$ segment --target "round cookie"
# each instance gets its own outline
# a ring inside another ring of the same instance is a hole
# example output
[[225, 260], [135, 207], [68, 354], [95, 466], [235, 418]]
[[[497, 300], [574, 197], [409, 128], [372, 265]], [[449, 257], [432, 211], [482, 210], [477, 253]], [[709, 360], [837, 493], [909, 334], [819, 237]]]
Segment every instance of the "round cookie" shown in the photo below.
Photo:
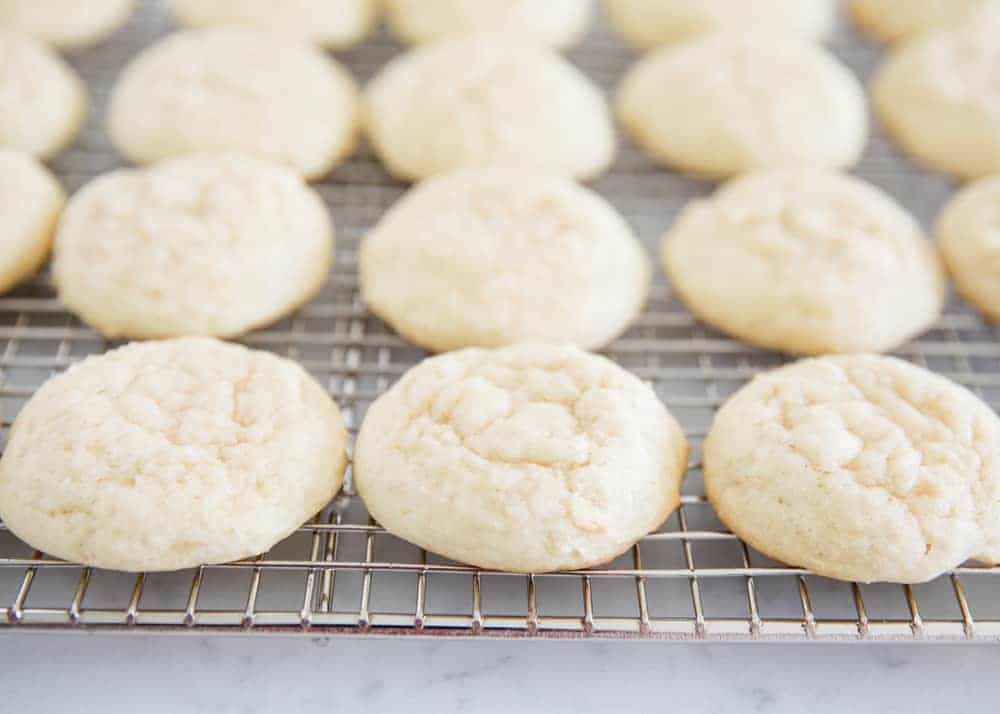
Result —
[[632, 46], [639, 49], [648, 49], [689, 39], [695, 36], [721, 30], [744, 31], [768, 31], [788, 37], [806, 40], [820, 40], [831, 34], [835, 24], [836, 9], [835, 0], [698, 0], [605, 0], [606, 11], [615, 30]]
[[109, 338], [151, 338], [189, 335], [234, 336], [273, 322], [312, 298], [325, 283], [333, 258], [333, 228], [322, 200], [294, 172], [274, 164], [239, 156], [181, 158], [146, 169], [118, 171], [98, 178], [73, 196], [67, 207], [55, 243], [53, 277], [64, 305]]
[[586, 32], [592, 15], [593, 0], [384, 0], [391, 32], [402, 41], [411, 44], [428, 42], [448, 37], [486, 32], [496, 32], [536, 40], [551, 47], [565, 49], [576, 44]]
[[462, 168], [510, 167], [539, 170], [581, 179], [593, 178], [606, 170], [614, 158], [616, 142], [612, 117], [600, 89], [558, 54], [542, 47], [493, 36], [477, 36], [424, 45], [392, 60], [371, 83], [366, 91], [368, 135], [375, 150], [392, 176], [405, 180], [415, 180]]
[[12, 427], [0, 465], [0, 513], [6, 526], [18, 537], [47, 554], [89, 566], [128, 571], [165, 571], [236, 560], [265, 552], [325, 506], [342, 485], [347, 437], [339, 411], [324, 389], [297, 364], [271, 354], [203, 338], [133, 344], [87, 360], [46, 382], [23, 408]]
[[941, 213], [936, 227], [936, 239], [945, 262], [961, 294], [978, 308], [991, 321], [1000, 323], [1000, 176], [975, 182], [957, 194]]
[[879, 42], [891, 43], [908, 40], [923, 33], [955, 26], [969, 19], [979, 11], [1000, 9], [1000, 4], [995, 0], [851, 0], [849, 7], [852, 17], [860, 29]]
[[705, 484], [710, 501], [723, 522], [748, 543], [771, 558], [840, 580], [916, 583], [929, 580], [973, 557], [995, 561], [989, 554], [1000, 529], [1000, 422], [994, 412], [967, 390], [922, 368], [892, 358], [868, 355], [829, 357], [802, 361], [756, 378], [721, 407], [703, 447]]
[[933, 248], [913, 218], [879, 189], [849, 176], [823, 172], [776, 172], [754, 173], [723, 186], [712, 198], [692, 202], [663, 239], [664, 263], [674, 289], [692, 312], [713, 326], [748, 343], [789, 353], [810, 354], [887, 351], [930, 328], [942, 312], [946, 288], [943, 270]]
[[0, 146], [15, 149], [45, 160], [53, 157], [71, 143], [79, 131], [87, 111], [88, 100], [85, 87], [71, 68], [56, 54], [38, 41], [28, 36], [0, 28]]
[[679, 504], [679, 489], [686, 465], [687, 443], [679, 426], [648, 385], [606, 359], [571, 347], [523, 344], [491, 351], [468, 349], [432, 358], [415, 367], [368, 409], [354, 452], [354, 481], [371, 515], [391, 533], [448, 558], [489, 569], [517, 572], [542, 572], [590, 567], [611, 560], [661, 524]]
[[0, 27], [26, 33], [50, 45], [66, 50], [77, 50], [98, 44], [120, 29], [127, 22], [134, 9], [136, 0], [0, 0]]
[[392, 208], [362, 243], [359, 264], [362, 294], [371, 309], [410, 341], [436, 352], [473, 346], [494, 347], [526, 341], [571, 343], [586, 349], [599, 349], [622, 333], [643, 308], [652, 278], [648, 259], [628, 225], [603, 198], [567, 179], [508, 169], [468, 170], [433, 178], [419, 185]]
[[869, 128], [864, 90], [848, 69], [822, 48], [772, 35], [719, 33], [705, 36], [657, 51], [640, 60], [627, 74], [618, 93], [617, 112], [622, 124], [635, 141], [661, 163], [694, 174], [709, 177], [726, 177], [756, 169], [800, 167], [843, 168], [855, 165], [863, 152]]
[[176, 19], [186, 26], [199, 27], [226, 25], [241, 25], [311, 41], [323, 46], [335, 49], [345, 49], [358, 43], [371, 33], [377, 18], [377, 0], [250, 0], [167, 0], [168, 8]]
[[57, 180], [38, 162], [26, 154], [0, 148], [0, 293], [5, 292], [39, 269], [47, 257], [58, 220], [65, 201], [65, 194]]
[[109, 107], [108, 132], [119, 151], [131, 161], [142, 164], [192, 153], [235, 151], [286, 164], [310, 180], [323, 176], [353, 151], [361, 124], [357, 89], [350, 75], [320, 50], [309, 45], [242, 28], [219, 28], [176, 33], [148, 49], [125, 68], [114, 89]]
[[1000, 171], [1000, 86], [995, 79], [1000, 69], [1000, 12], [996, 17], [984, 16], [980, 22], [966, 24], [954, 29], [926, 34], [892, 52], [873, 77], [871, 85], [871, 97], [876, 113], [889, 132], [906, 152], [921, 163], [964, 179], [978, 178]]

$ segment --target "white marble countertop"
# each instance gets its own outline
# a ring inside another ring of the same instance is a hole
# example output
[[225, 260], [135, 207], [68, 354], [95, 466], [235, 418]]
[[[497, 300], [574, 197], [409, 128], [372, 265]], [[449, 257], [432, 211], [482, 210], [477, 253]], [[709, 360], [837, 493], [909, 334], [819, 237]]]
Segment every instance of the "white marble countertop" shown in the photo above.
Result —
[[145, 714], [193, 712], [292, 713], [302, 711], [361, 712], [568, 712], [675, 711], [699, 713], [864, 712], [899, 713], [995, 711], [999, 689], [1000, 647], [968, 645], [715, 645], [514, 641], [456, 641], [250, 637], [145, 636], [14, 634], [0, 638], [0, 711], [29, 714], [65, 711], [141, 712]]

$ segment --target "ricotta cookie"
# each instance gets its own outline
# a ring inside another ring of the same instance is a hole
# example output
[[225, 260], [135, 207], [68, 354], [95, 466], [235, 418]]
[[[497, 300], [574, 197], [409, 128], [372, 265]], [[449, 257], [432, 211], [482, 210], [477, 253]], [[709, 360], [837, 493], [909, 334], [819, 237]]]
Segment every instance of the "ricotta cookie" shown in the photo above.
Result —
[[139, 165], [193, 153], [235, 151], [285, 164], [309, 179], [321, 178], [354, 150], [360, 127], [358, 92], [351, 76], [320, 50], [309, 45], [242, 28], [221, 28], [175, 33], [142, 53], [124, 70], [113, 91], [109, 109], [108, 131], [114, 144], [125, 157]]
[[373, 29], [377, 16], [377, 0], [167, 0], [168, 7], [176, 19], [186, 26], [197, 27], [232, 25], [251, 27], [292, 37], [308, 40], [333, 49], [345, 49], [362, 41]]
[[721, 30], [744, 31], [771, 31], [787, 37], [805, 40], [821, 40], [831, 34], [836, 21], [836, 4], [833, 0], [693, 0], [605, 0], [605, 8], [615, 30], [631, 45], [639, 49], [648, 49], [689, 39], [695, 36]]
[[0, 146], [25, 152], [43, 160], [52, 158], [70, 144], [79, 132], [87, 111], [88, 101], [86, 89], [76, 74], [58, 55], [30, 36], [5, 30], [0, 26]]
[[496, 32], [538, 41], [554, 48], [565, 49], [576, 44], [586, 32], [592, 15], [593, 0], [384, 0], [391, 32], [402, 41], [410, 44], [423, 43], [449, 37], [486, 32]]
[[526, 341], [569, 343], [588, 349], [599, 349], [622, 333], [643, 308], [652, 278], [649, 260], [628, 225], [610, 204], [594, 193], [565, 179], [514, 170], [469, 170], [430, 179], [414, 189], [388, 213], [362, 243], [360, 258], [361, 291], [370, 308], [409, 340], [436, 352], [474, 346], [493, 347]]
[[50, 555], [84, 565], [127, 571], [166, 571], [242, 559], [267, 551], [325, 506], [341, 487], [346, 458], [346, 434], [339, 411], [324, 389], [297, 364], [274, 355], [206, 338], [135, 344], [87, 360], [46, 382], [23, 408], [12, 427], [0, 465], [0, 513], [7, 528], [30, 545]]
[[581, 179], [593, 178], [605, 171], [614, 158], [616, 142], [612, 117], [600, 89], [563, 58], [550, 50], [493, 35], [442, 41], [418, 48], [393, 59], [367, 88], [367, 132], [375, 150], [391, 175], [404, 180], [416, 180], [462, 168], [508, 167], [539, 170]]
[[711, 198], [691, 203], [663, 239], [664, 263], [674, 289], [695, 315], [721, 330], [751, 344], [791, 353], [808, 354], [888, 351], [932, 327], [943, 309], [946, 287], [944, 272], [933, 246], [910, 215], [880, 190], [859, 180], [832, 173], [799, 171], [754, 173], [725, 185]]
[[617, 108], [619, 119], [632, 138], [659, 162], [683, 171], [707, 177], [725, 177], [762, 168], [812, 167], [819, 168], [846, 168], [858, 162], [868, 137], [868, 117], [864, 89], [846, 66], [820, 47], [791, 41], [781, 36], [753, 34], [713, 34], [659, 50], [642, 59], [628, 72], [619, 90]]
[[1000, 4], [995, 0], [851, 0], [849, 7], [852, 17], [860, 29], [877, 41], [888, 43], [908, 40], [926, 32], [953, 27], [974, 17], [976, 13], [1000, 10]]
[[1000, 322], [1000, 176], [981, 180], [964, 189], [953, 198], [939, 217], [936, 232], [937, 242], [946, 264], [961, 294], [993, 322]]
[[906, 152], [921, 163], [964, 179], [976, 178], [1000, 172], [1000, 84], [996, 81], [1000, 68], [1000, 13], [995, 17], [984, 16], [981, 22], [965, 24], [955, 29], [926, 34], [892, 52], [876, 73], [871, 84], [872, 101], [876, 112], [889, 132]]
[[69, 202], [56, 239], [53, 273], [62, 303], [109, 338], [154, 338], [190, 335], [235, 336], [277, 320], [310, 299], [324, 284], [333, 261], [333, 227], [322, 200], [294, 173], [282, 167], [246, 157], [222, 156], [178, 158], [147, 169], [119, 171], [100, 177], [82, 189]]
[[523, 344], [491, 351], [471, 349], [432, 358], [415, 367], [368, 409], [355, 450], [353, 479], [370, 513], [391, 533], [448, 558], [490, 569], [520, 572], [541, 572], [589, 567], [611, 560], [661, 524], [679, 504], [679, 489], [686, 465], [687, 443], [679, 426], [649, 386], [606, 359], [568, 347]]
[[38, 270], [47, 257], [58, 220], [65, 201], [65, 195], [59, 183], [43, 166], [26, 154], [0, 148], [0, 293], [5, 292]]
[[841, 580], [917, 583], [930, 580], [973, 557], [995, 562], [1000, 498], [1000, 421], [992, 410], [964, 388], [916, 366], [891, 358], [875, 356], [837, 356], [803, 361], [759, 377], [732, 397], [719, 411], [703, 448], [705, 481], [709, 499], [722, 521], [746, 542], [769, 557]]
[[0, 0], [0, 27], [29, 34], [46, 43], [65, 50], [81, 49], [98, 44], [120, 29], [128, 20], [134, 10], [135, 0]]

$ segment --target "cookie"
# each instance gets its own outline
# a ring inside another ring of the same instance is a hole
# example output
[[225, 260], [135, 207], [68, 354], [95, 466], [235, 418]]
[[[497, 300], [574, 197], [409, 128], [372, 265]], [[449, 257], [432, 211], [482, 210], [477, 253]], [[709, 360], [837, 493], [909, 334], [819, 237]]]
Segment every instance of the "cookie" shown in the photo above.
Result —
[[940, 214], [936, 229], [936, 239], [945, 262], [961, 294], [993, 322], [1000, 322], [1000, 176], [974, 182], [956, 195]]
[[313, 297], [325, 283], [333, 260], [333, 228], [322, 200], [293, 172], [278, 165], [240, 156], [178, 158], [146, 169], [117, 171], [100, 177], [82, 189], [69, 202], [56, 239], [53, 275], [62, 303], [109, 338], [154, 338], [190, 335], [235, 336], [275, 321]]
[[390, 174], [402, 180], [416, 180], [458, 169], [498, 167], [533, 169], [581, 179], [593, 178], [606, 170], [614, 158], [616, 143], [612, 117], [600, 89], [553, 50], [496, 36], [478, 36], [424, 45], [394, 58], [369, 85], [366, 92], [368, 137]]
[[87, 111], [88, 99], [85, 87], [73, 70], [56, 54], [38, 41], [28, 36], [0, 28], [0, 146], [25, 152], [43, 160], [52, 158], [70, 144], [79, 132]]
[[849, 7], [851, 15], [857, 26], [876, 41], [890, 43], [908, 40], [926, 32], [952, 27], [970, 19], [978, 12], [999, 10], [1000, 4], [995, 0], [851, 0]]
[[526, 341], [571, 343], [586, 349], [599, 349], [623, 332], [644, 306], [652, 272], [643, 250], [629, 227], [613, 207], [596, 194], [566, 179], [516, 170], [490, 169], [462, 171], [430, 179], [410, 191], [379, 223], [362, 243], [359, 262], [362, 294], [371, 309], [407, 339], [435, 352], [473, 346], [494, 347]]
[[873, 186], [841, 174], [810, 171], [779, 171], [751, 174], [723, 186], [712, 198], [691, 202], [662, 240], [664, 261], [673, 288], [695, 315], [722, 331], [754, 345], [790, 353], [810, 354], [888, 351], [933, 326], [942, 311], [945, 295], [944, 271], [933, 248], [914, 219], [892, 199]]
[[491, 351], [468, 349], [425, 360], [370, 406], [355, 445], [354, 481], [369, 511], [388, 532], [448, 558], [489, 569], [519, 572], [542, 572], [589, 567], [611, 560], [661, 524], [679, 504], [679, 487], [685, 470], [687, 447], [683, 432], [649, 386], [606, 359], [568, 346], [520, 345]]
[[834, 0], [702, 0], [605, 0], [606, 11], [615, 31], [632, 46], [639, 49], [648, 49], [689, 39], [695, 36], [716, 31], [771, 31], [787, 37], [808, 40], [821, 40], [830, 35], [835, 25], [836, 7]]
[[391, 31], [401, 41], [411, 44], [424, 43], [448, 37], [486, 32], [495, 32], [538, 41], [551, 47], [565, 49], [576, 44], [586, 32], [592, 15], [593, 0], [385, 0], [385, 7]]
[[0, 27], [28, 34], [48, 44], [64, 50], [78, 50], [99, 44], [122, 27], [134, 11], [135, 0], [81, 0], [68, 2], [64, 0], [0, 0]]
[[350, 75], [320, 50], [309, 45], [243, 28], [219, 28], [175, 33], [146, 50], [127, 66], [115, 86], [109, 107], [108, 132], [119, 151], [133, 163], [144, 164], [191, 153], [234, 151], [282, 163], [310, 179], [322, 177], [353, 151], [361, 125], [357, 89]]
[[191, 27], [202, 27], [226, 25], [240, 25], [307, 40], [332, 49], [345, 49], [358, 43], [371, 33], [377, 18], [377, 0], [253, 0], [167, 0], [168, 9], [181, 24]]
[[65, 201], [65, 194], [59, 183], [46, 168], [29, 156], [15, 151], [0, 148], [0, 293], [5, 292], [38, 270], [47, 257], [58, 220]]
[[12, 428], [0, 465], [0, 513], [6, 526], [19, 538], [49, 555], [85, 565], [127, 571], [165, 571], [236, 560], [265, 552], [322, 509], [341, 487], [345, 463], [346, 434], [339, 411], [324, 389], [297, 364], [268, 353], [202, 338], [133, 344], [87, 360], [45, 383], [22, 409]]
[[910, 156], [925, 165], [963, 179], [983, 177], [1000, 171], [1000, 85], [994, 80], [1000, 70], [1000, 13], [995, 17], [983, 16], [982, 21], [963, 25], [958, 28], [926, 34], [892, 52], [872, 78], [871, 97], [876, 113], [888, 131]]
[[736, 534], [768, 557], [829, 577], [852, 581], [916, 583], [930, 580], [973, 557], [996, 560], [990, 552], [1000, 528], [1000, 421], [992, 410], [964, 388], [926, 370], [890, 357], [855, 355], [805, 360], [759, 377], [734, 395], [719, 411], [703, 447], [705, 483], [709, 499], [722, 521]]
[[660, 163], [695, 175], [719, 178], [763, 168], [813, 167], [818, 168], [845, 168], [857, 163], [867, 141], [868, 119], [864, 90], [848, 69], [822, 48], [772, 35], [720, 33], [701, 37], [656, 51], [642, 59], [628, 72], [618, 92], [617, 111], [621, 123], [634, 140]]

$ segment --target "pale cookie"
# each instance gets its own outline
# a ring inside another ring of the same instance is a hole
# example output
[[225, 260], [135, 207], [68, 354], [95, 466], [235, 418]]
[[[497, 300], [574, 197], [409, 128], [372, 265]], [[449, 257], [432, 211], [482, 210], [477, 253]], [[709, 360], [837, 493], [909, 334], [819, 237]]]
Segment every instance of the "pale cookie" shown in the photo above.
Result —
[[773, 559], [842, 580], [914, 583], [930, 580], [972, 557], [985, 557], [1000, 530], [1000, 421], [991, 409], [966, 390], [944, 378], [897, 359], [874, 356], [839, 356], [803, 361], [759, 377], [732, 397], [719, 411], [703, 448], [705, 482], [708, 496], [720, 519], [743, 540]]
[[908, 40], [926, 32], [953, 27], [974, 17], [977, 12], [1000, 10], [1000, 4], [995, 0], [851, 0], [849, 7], [855, 24], [875, 40], [888, 43]]
[[85, 565], [127, 571], [165, 571], [236, 560], [266, 552], [325, 506], [342, 485], [347, 437], [339, 410], [323, 388], [297, 364], [274, 355], [206, 338], [135, 344], [87, 360], [45, 383], [23, 408], [12, 427], [0, 465], [0, 513], [6, 526], [31, 546], [49, 555]]
[[793, 353], [808, 354], [887, 351], [932, 327], [942, 311], [945, 295], [944, 271], [930, 241], [926, 240], [914, 218], [876, 187], [847, 176], [822, 172], [763, 172], [742, 177], [721, 188], [712, 198], [695, 201], [686, 208], [663, 240], [664, 262], [674, 289], [695, 315], [724, 332], [761, 347]]
[[612, 117], [600, 89], [554, 51], [496, 36], [479, 36], [472, 38], [442, 41], [414, 49], [392, 60], [371, 83], [366, 91], [368, 134], [374, 148], [390, 173], [400, 179], [415, 180], [461, 168], [513, 167], [539, 170], [581, 179], [594, 177], [606, 170], [615, 156], [616, 142]]
[[514, 170], [469, 170], [430, 179], [411, 191], [381, 221], [362, 243], [360, 258], [361, 289], [367, 305], [407, 339], [436, 352], [474, 346], [493, 347], [526, 341], [572, 343], [587, 349], [599, 349], [623, 332], [644, 306], [652, 276], [649, 262], [629, 226], [606, 200], [569, 180]]
[[88, 99], [85, 87], [73, 70], [56, 54], [38, 41], [26, 35], [0, 29], [0, 146], [19, 150], [44, 160], [55, 156], [73, 141], [81, 127], [87, 111]]
[[1000, 176], [975, 182], [957, 194], [941, 213], [936, 227], [936, 239], [947, 266], [961, 294], [979, 309], [991, 321], [1000, 322]]
[[333, 258], [333, 228], [322, 200], [294, 172], [279, 166], [243, 156], [181, 158], [146, 169], [117, 171], [99, 178], [74, 195], [67, 207], [56, 239], [53, 274], [61, 302], [107, 337], [149, 338], [191, 335], [236, 336], [282, 317], [313, 297], [326, 281]]
[[0, 293], [5, 292], [38, 270], [47, 257], [58, 220], [65, 201], [65, 194], [57, 180], [38, 162], [26, 154], [0, 148]]
[[199, 27], [226, 25], [240, 25], [311, 41], [325, 47], [343, 49], [357, 44], [370, 34], [377, 18], [377, 0], [167, 0], [168, 7], [176, 19], [186, 26]]
[[871, 84], [872, 101], [879, 118], [904, 150], [921, 163], [964, 179], [976, 178], [1000, 172], [1000, 65], [1000, 12], [994, 18], [983, 17], [982, 21], [963, 25], [959, 28], [926, 34], [894, 51], [876, 73]]
[[402, 41], [408, 43], [423, 43], [449, 37], [486, 32], [496, 32], [538, 41], [551, 47], [565, 49], [576, 44], [586, 32], [592, 15], [593, 0], [384, 0], [391, 32]]
[[711, 177], [725, 177], [760, 168], [798, 167], [841, 168], [855, 165], [863, 151], [868, 135], [868, 118], [864, 90], [848, 68], [820, 47], [791, 41], [781, 36], [753, 34], [713, 34], [659, 50], [639, 61], [627, 74], [619, 90], [617, 108], [619, 119], [631, 136], [659, 162], [693, 174]]
[[142, 164], [191, 153], [236, 151], [285, 164], [309, 179], [320, 178], [354, 150], [360, 127], [358, 92], [351, 75], [313, 46], [246, 29], [221, 28], [177, 33], [146, 50], [125, 69], [114, 88], [109, 109], [108, 130], [114, 144], [131, 161]]
[[832, 0], [605, 0], [605, 8], [615, 30], [632, 46], [641, 49], [648, 49], [689, 39], [695, 36], [721, 30], [744, 31], [771, 31], [787, 37], [808, 40], [821, 40], [830, 35], [835, 25], [836, 3]]
[[26, 33], [48, 44], [66, 50], [77, 50], [98, 44], [120, 29], [127, 21], [134, 10], [135, 0], [0, 0], [0, 27]]
[[687, 442], [679, 426], [649, 386], [606, 359], [568, 347], [523, 344], [493, 351], [468, 349], [427, 360], [411, 370], [368, 409], [355, 449], [353, 479], [370, 513], [388, 532], [448, 558], [489, 569], [519, 572], [542, 572], [590, 567], [611, 560], [661, 524], [679, 504], [679, 489], [686, 467]]

